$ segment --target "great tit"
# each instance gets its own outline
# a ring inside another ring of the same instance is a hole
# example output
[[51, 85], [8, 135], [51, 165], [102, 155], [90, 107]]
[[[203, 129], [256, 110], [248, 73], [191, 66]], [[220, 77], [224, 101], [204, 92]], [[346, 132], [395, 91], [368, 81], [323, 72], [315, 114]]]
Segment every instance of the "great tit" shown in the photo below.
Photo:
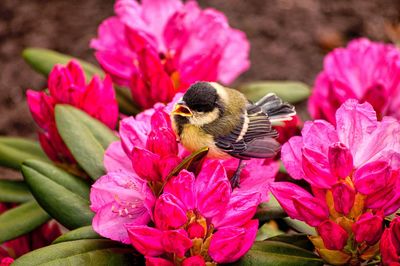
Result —
[[254, 158], [272, 158], [280, 151], [280, 145], [276, 140], [278, 133], [272, 127], [272, 122], [291, 120], [296, 113], [294, 106], [283, 101], [273, 93], [268, 94], [254, 104], [248, 101], [244, 95], [237, 90], [231, 89], [214, 82], [198, 82], [191, 85], [182, 98], [175, 105], [171, 115], [172, 127], [183, 146], [190, 151], [195, 151], [204, 147], [209, 147], [208, 157], [221, 159], [235, 157], [240, 159], [238, 167], [231, 180], [233, 187], [237, 187], [239, 183], [239, 178], [243, 160]]

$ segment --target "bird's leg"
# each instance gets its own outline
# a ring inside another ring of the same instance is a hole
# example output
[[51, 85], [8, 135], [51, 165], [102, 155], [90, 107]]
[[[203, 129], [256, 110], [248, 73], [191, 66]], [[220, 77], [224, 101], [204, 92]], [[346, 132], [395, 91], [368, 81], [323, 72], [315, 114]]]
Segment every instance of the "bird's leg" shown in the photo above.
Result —
[[241, 172], [245, 165], [242, 159], [240, 159], [239, 162], [238, 166], [231, 179], [230, 180], [232, 188], [233, 189], [239, 187], [240, 187], [240, 176]]

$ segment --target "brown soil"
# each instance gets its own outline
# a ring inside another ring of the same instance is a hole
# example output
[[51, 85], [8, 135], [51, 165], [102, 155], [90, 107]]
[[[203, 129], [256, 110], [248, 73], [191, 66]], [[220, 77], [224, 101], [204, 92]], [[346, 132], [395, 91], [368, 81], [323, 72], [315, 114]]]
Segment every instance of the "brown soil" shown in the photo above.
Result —
[[[251, 43], [251, 69], [240, 77], [239, 82], [260, 79], [301, 80], [311, 85], [315, 76], [321, 68], [323, 56], [326, 51], [344, 43], [348, 40], [360, 36], [365, 36], [375, 40], [389, 41], [384, 26], [386, 22], [397, 23], [400, 18], [400, 2], [396, 0], [370, 0], [366, 1], [348, 0], [245, 0], [199, 0], [203, 7], [211, 6], [224, 12], [232, 25], [246, 32]], [[98, 24], [113, 13], [112, 7], [114, 1], [106, 0], [49, 0], [0, 0], [0, 135], [17, 135], [35, 137], [34, 126], [26, 106], [25, 93], [27, 88], [45, 88], [45, 79], [31, 70], [23, 61], [20, 56], [23, 48], [33, 46], [49, 48], [95, 62], [91, 51], [88, 47], [89, 40], [95, 35]]]

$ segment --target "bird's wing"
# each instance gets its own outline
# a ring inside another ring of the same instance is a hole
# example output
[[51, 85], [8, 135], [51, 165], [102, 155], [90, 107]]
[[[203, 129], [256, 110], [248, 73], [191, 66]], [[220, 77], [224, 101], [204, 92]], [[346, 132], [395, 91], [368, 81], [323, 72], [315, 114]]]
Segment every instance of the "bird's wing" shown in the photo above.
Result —
[[227, 135], [216, 138], [216, 146], [231, 155], [231, 156], [243, 159], [258, 158], [269, 158], [275, 156], [278, 152], [280, 148], [280, 144], [274, 139], [279, 134], [271, 127], [271, 123], [268, 117], [258, 105], [248, 104], [246, 109], [246, 113], [242, 116], [240, 124]]

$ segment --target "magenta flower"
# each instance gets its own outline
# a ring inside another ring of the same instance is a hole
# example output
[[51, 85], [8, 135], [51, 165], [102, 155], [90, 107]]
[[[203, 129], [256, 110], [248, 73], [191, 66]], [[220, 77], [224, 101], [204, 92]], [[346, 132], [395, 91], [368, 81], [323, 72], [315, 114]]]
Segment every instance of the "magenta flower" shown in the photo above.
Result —
[[179, 0], [151, 0], [141, 1], [141, 5], [135, 0], [118, 0], [115, 5], [116, 16], [107, 19], [99, 26], [97, 38], [92, 40], [91, 47], [96, 49], [96, 57], [103, 69], [112, 76], [114, 82], [123, 86], [129, 86], [133, 94], [134, 100], [143, 108], [151, 108], [154, 103], [161, 102], [167, 103], [172, 99], [176, 92], [186, 90], [190, 84], [198, 80], [211, 81], [220, 81], [224, 83], [230, 83], [241, 73], [249, 67], [248, 55], [249, 51], [249, 44], [244, 33], [238, 30], [230, 28], [225, 15], [213, 9], [201, 10], [195, 1], [190, 1], [184, 4]]
[[[296, 179], [303, 179], [309, 183], [311, 190], [306, 190], [289, 182], [280, 182], [272, 184], [272, 192], [290, 217], [304, 221], [311, 226], [316, 227], [319, 237], [312, 240], [321, 256], [330, 263], [336, 264], [340, 261], [371, 259], [366, 254], [374, 248], [381, 237], [384, 217], [393, 213], [400, 207], [399, 173], [400, 165], [400, 124], [396, 119], [389, 117], [383, 117], [382, 121], [378, 123], [375, 111], [369, 103], [360, 104], [355, 100], [348, 100], [336, 111], [336, 127], [323, 120], [316, 120], [312, 122], [306, 122], [302, 131], [302, 136], [293, 137], [282, 147], [282, 160], [289, 174]], [[349, 242], [348, 249], [344, 248]]]
[[91, 202], [91, 208], [96, 214], [93, 220], [93, 227], [96, 232], [105, 237], [125, 243], [130, 243], [124, 224], [145, 225], [151, 220], [151, 212], [155, 202], [155, 195], [161, 187], [163, 178], [180, 162], [176, 140], [171, 130], [169, 117], [163, 110], [164, 106], [158, 105], [155, 109], [151, 109], [137, 115], [136, 118], [130, 117], [123, 119], [120, 124], [120, 132], [121, 141], [113, 142], [106, 151], [104, 158], [104, 162], [107, 174], [99, 179], [92, 187], [90, 196]]
[[196, 262], [207, 262], [226, 263], [235, 261], [245, 254], [250, 248], [255, 239], [258, 225], [258, 220], [251, 220], [261, 199], [261, 195], [257, 192], [232, 191], [225, 169], [219, 161], [211, 161], [204, 164], [197, 178], [191, 173], [184, 170], [177, 176], [170, 179], [165, 187], [162, 195], [157, 199], [153, 214], [155, 227], [126, 225], [133, 246], [146, 257], [149, 264], [159, 259], [168, 260], [172, 262], [183, 261], [184, 265]]
[[60, 65], [56, 65], [49, 74], [48, 83], [48, 93], [44, 92], [38, 92], [31, 90], [27, 90], [27, 98], [30, 111], [36, 123], [42, 129], [39, 133], [39, 138], [42, 148], [53, 161], [64, 163], [74, 163], [75, 161], [70, 152], [62, 140], [56, 127], [54, 113], [55, 104], [69, 104], [84, 111], [95, 118], [99, 120], [112, 129], [114, 129], [116, 125], [118, 117], [118, 108], [111, 80], [108, 76], [102, 81], [95, 75], [88, 85], [85, 82], [85, 76], [81, 67], [77, 61], [71, 60], [66, 67]]
[[380, 246], [382, 261], [382, 265], [387, 266], [396, 266], [400, 265], [400, 217], [396, 216], [390, 223], [390, 227], [385, 229], [383, 233], [382, 238], [380, 242]]
[[364, 39], [359, 39], [350, 42], [346, 48], [337, 48], [326, 56], [324, 60], [324, 69], [318, 76], [315, 83], [312, 95], [309, 101], [309, 112], [314, 119], [324, 119], [333, 124], [335, 123], [335, 112], [340, 105], [350, 98], [355, 98], [362, 102], [366, 101], [370, 103], [378, 114], [378, 118], [388, 115], [400, 119], [400, 50], [393, 45], [374, 42]]

